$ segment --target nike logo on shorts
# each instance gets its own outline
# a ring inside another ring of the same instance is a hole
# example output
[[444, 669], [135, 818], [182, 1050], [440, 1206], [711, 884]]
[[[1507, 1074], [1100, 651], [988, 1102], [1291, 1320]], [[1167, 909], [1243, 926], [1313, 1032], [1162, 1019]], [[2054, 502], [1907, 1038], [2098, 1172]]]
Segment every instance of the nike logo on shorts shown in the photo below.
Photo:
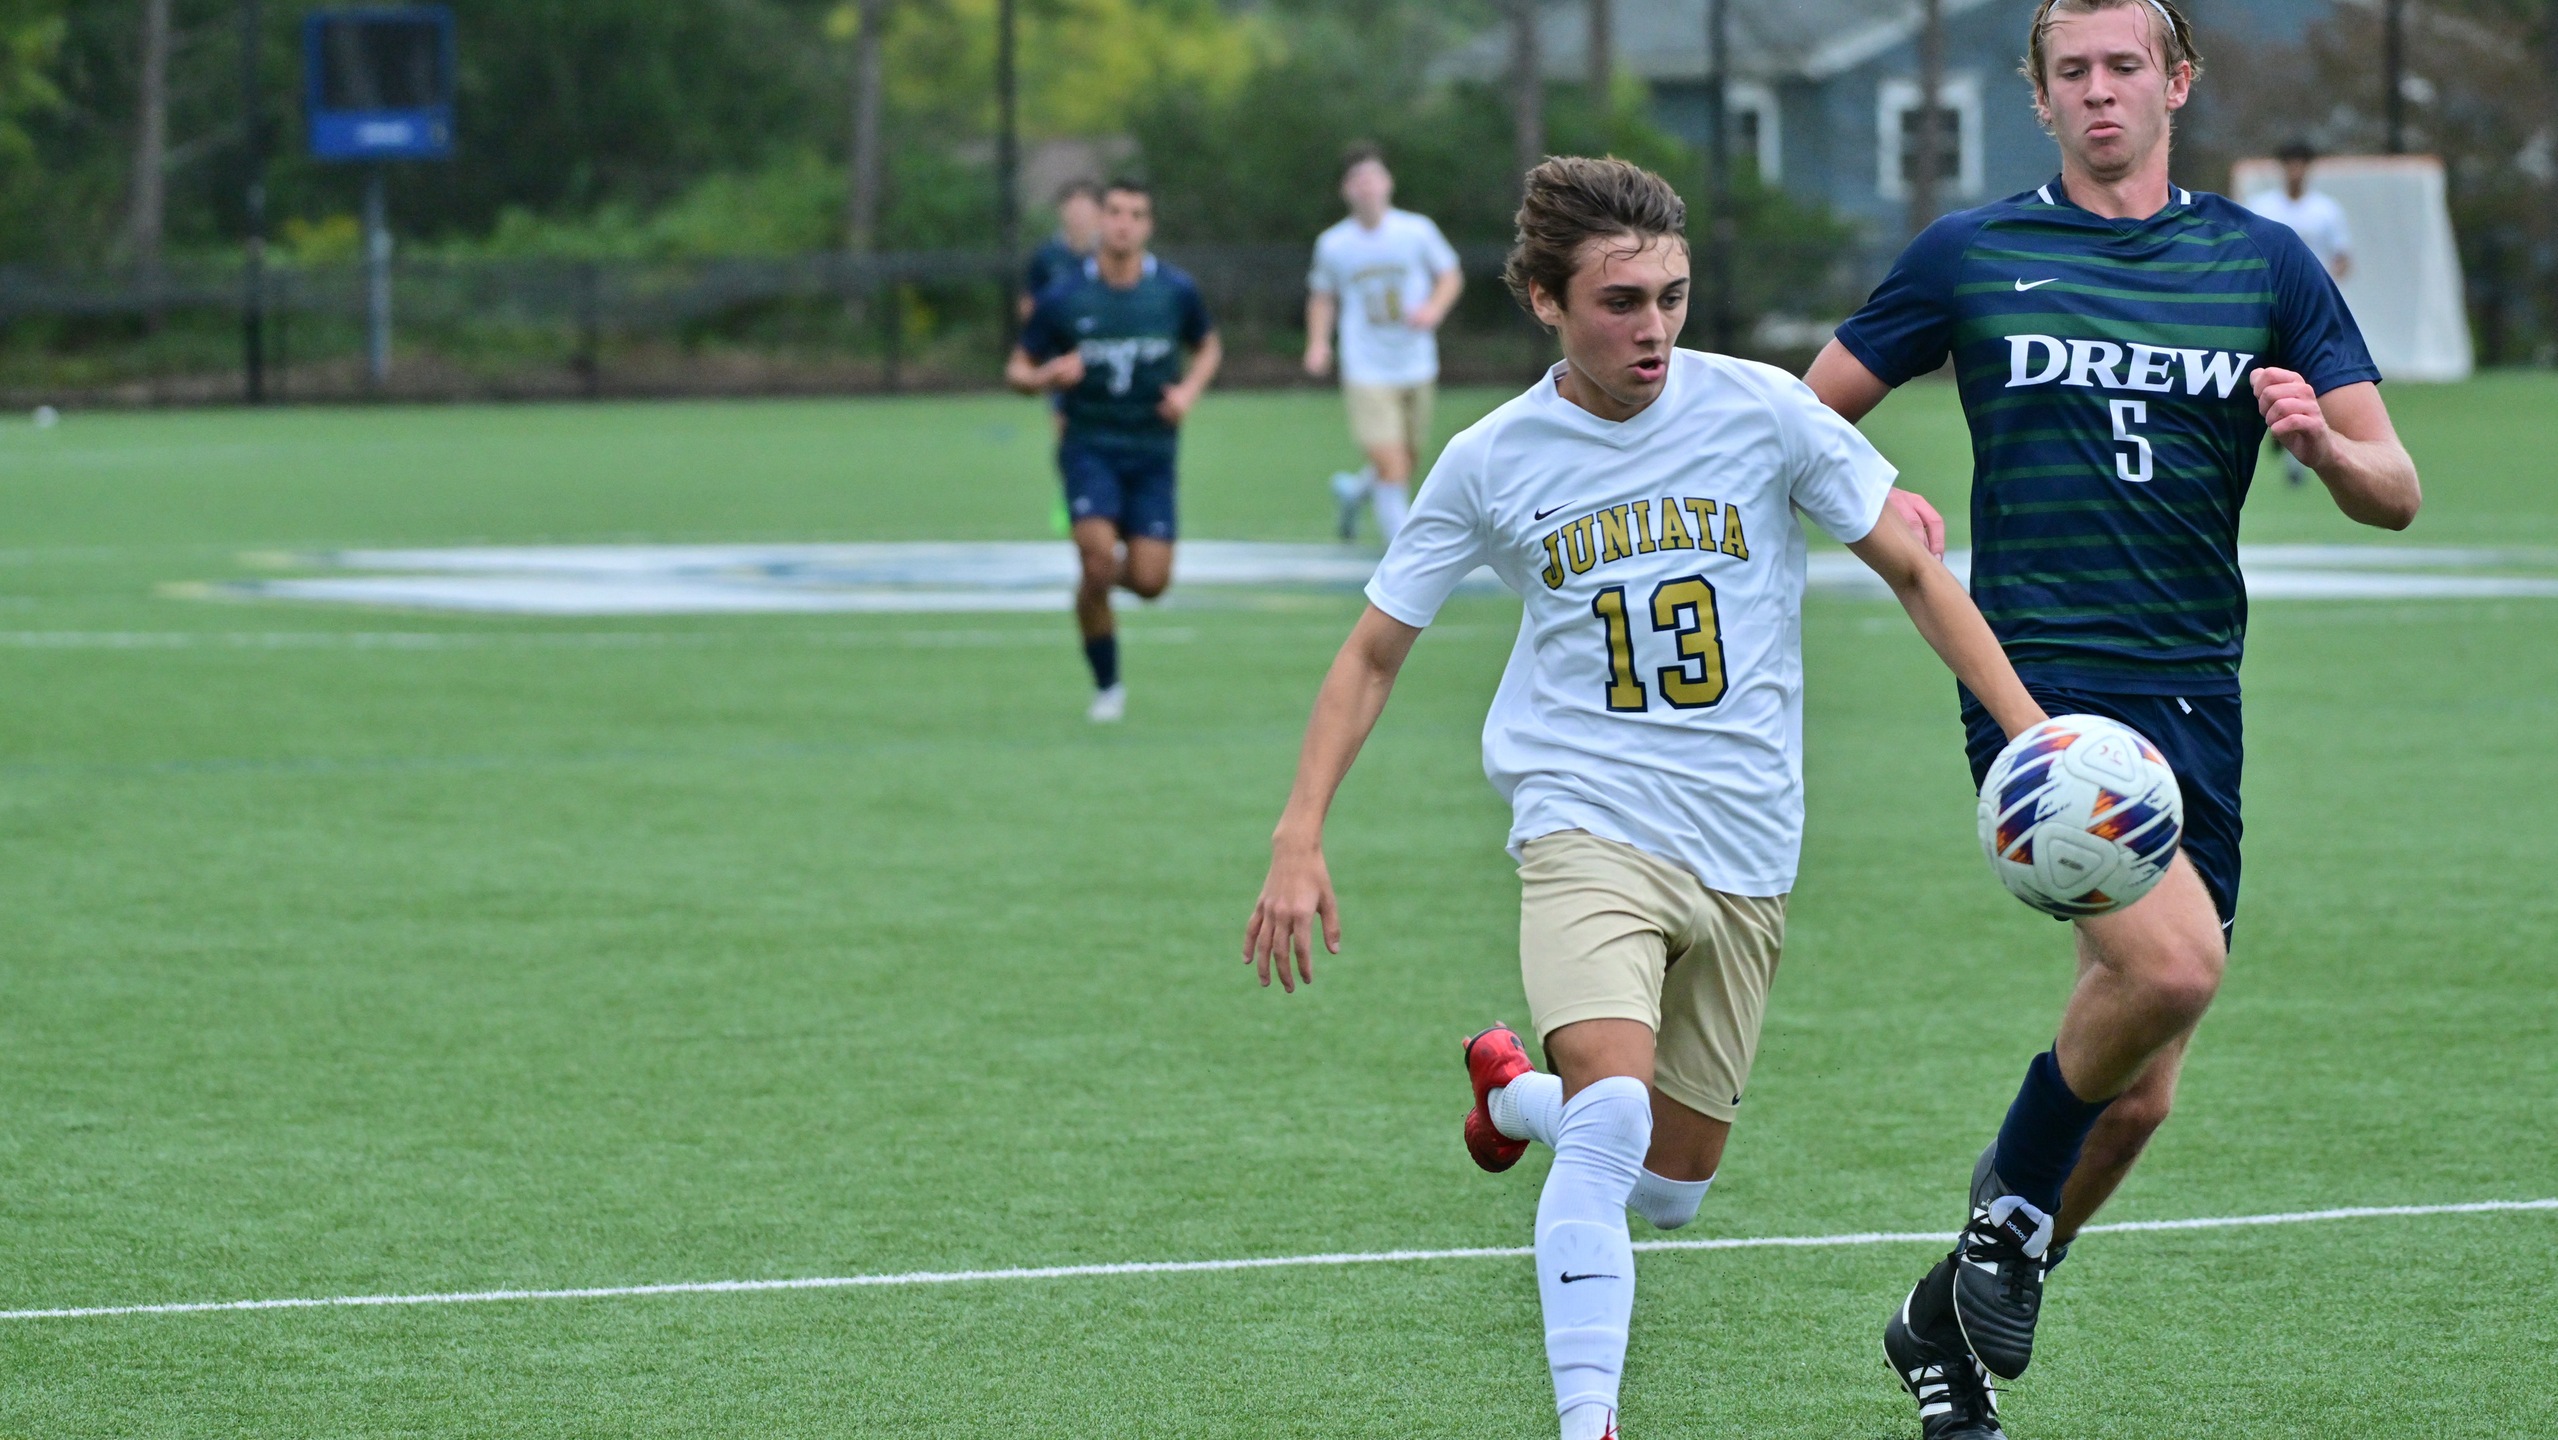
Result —
[[1565, 1271], [1559, 1276], [1561, 1283], [1569, 1284], [1588, 1279], [1599, 1278], [1615, 1279], [1620, 1277], [1613, 1274], [1594, 1273], [1574, 1274]]

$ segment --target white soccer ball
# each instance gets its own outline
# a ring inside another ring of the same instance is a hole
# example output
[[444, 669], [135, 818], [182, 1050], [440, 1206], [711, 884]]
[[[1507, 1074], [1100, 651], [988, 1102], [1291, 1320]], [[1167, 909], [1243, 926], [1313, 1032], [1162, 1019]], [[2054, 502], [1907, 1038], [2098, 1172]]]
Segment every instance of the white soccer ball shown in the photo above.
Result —
[[2039, 911], [2066, 918], [2104, 914], [2135, 902], [2152, 889], [2172, 861], [2183, 834], [2181, 793], [2175, 775], [2158, 748], [2140, 733], [2112, 719], [2078, 713], [2050, 718], [2013, 739], [1990, 766], [1982, 784], [1978, 809], [1979, 839], [1995, 873], [2009, 891]]

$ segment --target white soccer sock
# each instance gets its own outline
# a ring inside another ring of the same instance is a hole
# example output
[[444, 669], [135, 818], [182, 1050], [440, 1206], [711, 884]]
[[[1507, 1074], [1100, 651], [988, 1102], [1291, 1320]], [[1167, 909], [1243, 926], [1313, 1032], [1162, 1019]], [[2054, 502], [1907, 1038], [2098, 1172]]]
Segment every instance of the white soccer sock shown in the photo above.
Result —
[[1628, 1201], [1629, 1206], [1658, 1229], [1667, 1230], [1679, 1228], [1694, 1219], [1714, 1177], [1699, 1181], [1673, 1181], [1645, 1168], [1637, 1179]]
[[1615, 1415], [1613, 1407], [1593, 1403], [1576, 1407], [1561, 1416], [1561, 1440], [1613, 1440], [1614, 1434], [1612, 1427]]
[[1390, 545], [1402, 526], [1409, 509], [1407, 484], [1378, 481], [1371, 486], [1371, 508], [1384, 538]]
[[1587, 1087], [1564, 1105], [1555, 1143], [1555, 1158], [1541, 1194], [1537, 1215], [1535, 1249], [1549, 1360], [1560, 1417], [1586, 1407], [1616, 1408], [1636, 1276], [1624, 1209], [1648, 1148], [1652, 1120], [1648, 1087], [1633, 1077], [1614, 1076]]
[[1506, 1085], [1492, 1090], [1487, 1097], [1488, 1112], [1496, 1129], [1511, 1139], [1536, 1141], [1553, 1147], [1563, 1111], [1562, 1082], [1558, 1075], [1531, 1071]]

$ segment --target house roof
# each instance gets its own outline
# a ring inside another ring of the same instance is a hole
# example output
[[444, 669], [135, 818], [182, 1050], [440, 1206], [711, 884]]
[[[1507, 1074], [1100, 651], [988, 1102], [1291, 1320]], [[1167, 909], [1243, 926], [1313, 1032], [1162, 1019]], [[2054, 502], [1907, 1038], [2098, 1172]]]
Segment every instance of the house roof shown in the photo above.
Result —
[[[1921, 7], [1912, 0], [1729, 0], [1729, 59], [1733, 76], [1753, 79], [1824, 78], [1852, 68], [1914, 37], [1921, 25]], [[1707, 72], [1705, 37], [1707, 0], [1616, 0], [1612, 20], [1618, 68], [1647, 81], [1703, 80]], [[1551, 79], [1575, 79], [1587, 74], [1588, 15], [1582, 0], [1544, 5], [1539, 21], [1540, 66]], [[1505, 24], [1478, 33], [1448, 55], [1437, 69], [1450, 78], [1490, 80], [1508, 72], [1511, 33]], [[1943, 0], [1943, 12], [1950, 20], [1995, 0]]]

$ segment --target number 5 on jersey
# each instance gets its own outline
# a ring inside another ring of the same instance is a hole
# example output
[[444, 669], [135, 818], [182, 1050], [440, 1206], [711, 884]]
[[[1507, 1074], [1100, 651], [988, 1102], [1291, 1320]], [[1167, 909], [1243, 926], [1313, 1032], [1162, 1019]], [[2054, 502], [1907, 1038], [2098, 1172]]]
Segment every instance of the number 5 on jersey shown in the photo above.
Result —
[[2131, 425], [2146, 423], [2147, 402], [2138, 400], [2115, 399], [2108, 401], [2113, 424], [2113, 438], [2118, 447], [2129, 446], [2129, 451], [2118, 448], [2116, 454], [2118, 478], [2126, 481], [2144, 484], [2153, 478], [2151, 445], [2147, 438], [2132, 431]]
[[[1728, 689], [1714, 589], [1702, 576], [1690, 576], [1663, 582], [1654, 589], [1651, 600], [1653, 630], [1675, 634], [1678, 663], [1658, 668], [1654, 677], [1665, 700], [1678, 709], [1706, 708], [1718, 703]], [[1624, 586], [1609, 586], [1593, 596], [1592, 611], [1603, 623], [1610, 667], [1605, 702], [1611, 712], [1639, 712], [1648, 709], [1649, 695], [1634, 669], [1632, 635]]]

